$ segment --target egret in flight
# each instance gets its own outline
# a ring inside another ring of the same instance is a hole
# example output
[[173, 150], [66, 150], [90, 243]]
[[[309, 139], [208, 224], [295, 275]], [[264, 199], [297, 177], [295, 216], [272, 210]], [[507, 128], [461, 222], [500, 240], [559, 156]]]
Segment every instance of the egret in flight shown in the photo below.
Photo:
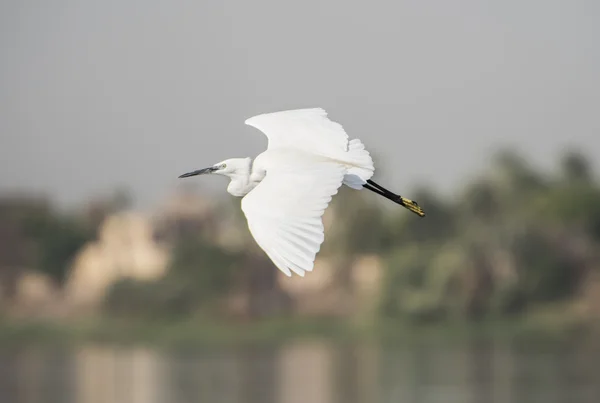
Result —
[[320, 108], [311, 108], [268, 113], [248, 118], [245, 123], [263, 132], [268, 140], [267, 150], [254, 158], [236, 158], [228, 159], [206, 168], [193, 171], [178, 177], [183, 178], [206, 174], [218, 174], [231, 178], [227, 190], [232, 196], [243, 197], [241, 207], [247, 219], [249, 230], [257, 243], [280, 270], [288, 276], [293, 272], [301, 276], [313, 269], [315, 258], [324, 240], [324, 229], [322, 217], [330, 201], [342, 185], [359, 190], [365, 188], [394, 202], [423, 217], [424, 213], [417, 203], [390, 191], [371, 180], [375, 170], [372, 158], [359, 139], [350, 140], [342, 126], [327, 117], [327, 112]]

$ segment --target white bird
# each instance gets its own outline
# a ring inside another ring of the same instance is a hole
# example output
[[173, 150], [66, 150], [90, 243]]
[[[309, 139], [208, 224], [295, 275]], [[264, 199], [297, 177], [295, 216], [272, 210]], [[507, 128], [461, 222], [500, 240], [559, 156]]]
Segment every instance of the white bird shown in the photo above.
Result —
[[268, 149], [254, 158], [236, 158], [224, 160], [210, 167], [183, 174], [180, 178], [190, 177], [205, 174], [218, 174], [228, 176], [231, 180], [226, 190], [235, 197], [243, 197], [241, 207], [247, 219], [249, 230], [257, 243], [280, 270], [288, 276], [293, 272], [301, 276], [313, 270], [315, 258], [324, 240], [324, 230], [322, 217], [333, 196], [343, 184], [357, 190], [366, 188], [403, 206], [422, 217], [424, 213], [417, 203], [389, 191], [371, 180], [375, 170], [372, 158], [359, 139], [350, 140], [341, 125], [328, 119], [326, 111], [320, 108], [311, 108], [268, 113], [248, 118], [245, 123], [263, 132], [268, 138]]

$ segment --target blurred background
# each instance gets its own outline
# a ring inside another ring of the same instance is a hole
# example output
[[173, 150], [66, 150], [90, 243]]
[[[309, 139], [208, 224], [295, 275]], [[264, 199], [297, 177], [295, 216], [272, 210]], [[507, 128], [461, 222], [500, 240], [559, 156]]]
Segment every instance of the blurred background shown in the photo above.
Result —
[[[600, 94], [599, 3], [584, 0], [386, 2], [240, 0], [92, 2], [0, 1], [0, 402], [202, 402], [221, 403], [496, 402], [600, 402]], [[326, 239], [313, 272], [304, 278], [283, 276], [255, 245], [236, 199], [226, 194], [224, 177], [179, 181], [177, 175], [232, 157], [253, 156], [265, 149], [266, 137], [243, 123], [246, 118], [263, 112], [319, 106], [366, 144], [377, 161], [377, 182], [418, 202], [428, 214], [424, 220], [372, 194], [342, 189], [325, 214]]]

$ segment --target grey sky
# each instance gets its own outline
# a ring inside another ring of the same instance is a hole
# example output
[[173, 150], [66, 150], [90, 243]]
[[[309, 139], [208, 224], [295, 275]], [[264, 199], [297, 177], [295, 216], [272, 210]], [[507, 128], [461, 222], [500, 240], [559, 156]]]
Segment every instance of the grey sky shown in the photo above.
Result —
[[[600, 12], [596, 1], [383, 1], [311, 0], [284, 2], [278, 0], [128, 1], [0, 1], [0, 190], [24, 189], [45, 192], [65, 203], [80, 202], [119, 186], [130, 188], [140, 205], [151, 207], [179, 185], [176, 175], [230, 157], [255, 155], [263, 150], [267, 140], [242, 122], [254, 114], [291, 108], [322, 106], [354, 137], [360, 137], [379, 160], [381, 183], [405, 193], [419, 181], [451, 188], [483, 168], [491, 152], [500, 145], [517, 144], [538, 163], [549, 164], [569, 143], [580, 147], [596, 160], [600, 155]], [[225, 187], [223, 178], [203, 178], [208, 187]]]

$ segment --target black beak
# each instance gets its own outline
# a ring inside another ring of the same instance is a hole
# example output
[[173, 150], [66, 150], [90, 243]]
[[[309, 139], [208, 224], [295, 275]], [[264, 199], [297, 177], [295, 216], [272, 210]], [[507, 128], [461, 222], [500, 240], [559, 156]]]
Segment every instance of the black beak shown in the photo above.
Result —
[[213, 167], [208, 167], [210, 168], [206, 168], [186, 173], [179, 176], [179, 178], [184, 178], [205, 174], [209, 174], [217, 170], [217, 168]]

